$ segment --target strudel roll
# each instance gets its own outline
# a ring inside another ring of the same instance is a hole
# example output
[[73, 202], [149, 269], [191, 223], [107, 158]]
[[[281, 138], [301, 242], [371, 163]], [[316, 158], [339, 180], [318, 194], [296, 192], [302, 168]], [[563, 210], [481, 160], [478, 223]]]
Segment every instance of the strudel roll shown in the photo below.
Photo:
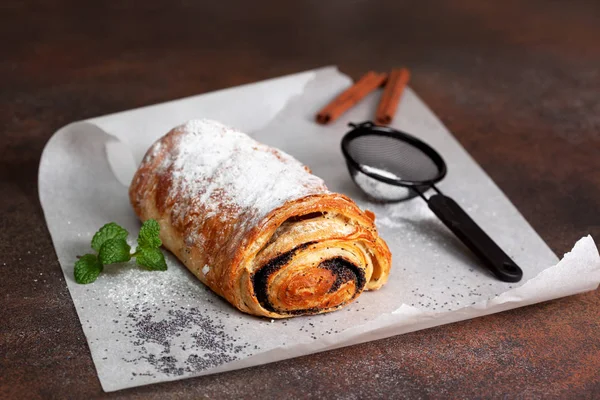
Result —
[[245, 134], [216, 122], [207, 120], [194, 120], [175, 128], [151, 146], [134, 177], [129, 193], [134, 210], [141, 220], [154, 218], [160, 223], [162, 243], [202, 282], [242, 312], [272, 318], [280, 318], [333, 311], [350, 303], [364, 291], [378, 289], [386, 282], [390, 270], [391, 255], [385, 242], [378, 236], [372, 212], [362, 212], [353, 201], [344, 195], [330, 192], [321, 179], [311, 174], [310, 170], [288, 154], [257, 142]]

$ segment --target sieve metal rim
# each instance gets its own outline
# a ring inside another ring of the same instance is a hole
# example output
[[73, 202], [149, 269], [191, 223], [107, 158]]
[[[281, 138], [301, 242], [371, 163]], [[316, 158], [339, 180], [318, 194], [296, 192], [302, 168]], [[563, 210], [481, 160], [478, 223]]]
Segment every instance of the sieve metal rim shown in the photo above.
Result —
[[[426, 187], [431, 186], [440, 181], [447, 175], [447, 166], [440, 154], [431, 147], [419, 139], [405, 132], [389, 127], [376, 125], [369, 121], [360, 124], [348, 123], [353, 129], [344, 135], [341, 142], [341, 150], [347, 162], [354, 168], [364, 174], [376, 180], [397, 186], [412, 187]], [[408, 143], [422, 152], [432, 160], [438, 169], [438, 173], [433, 179], [417, 181], [390, 178], [365, 170], [352, 156], [348, 148], [352, 140], [364, 136], [387, 136]]]

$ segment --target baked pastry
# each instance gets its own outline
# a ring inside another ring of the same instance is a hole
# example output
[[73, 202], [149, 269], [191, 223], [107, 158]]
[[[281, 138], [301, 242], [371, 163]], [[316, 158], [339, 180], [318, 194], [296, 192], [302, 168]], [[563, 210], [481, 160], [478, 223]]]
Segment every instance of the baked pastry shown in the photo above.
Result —
[[160, 224], [163, 244], [202, 282], [241, 311], [270, 318], [280, 318], [333, 311], [351, 302], [365, 289], [372, 290], [380, 288], [387, 281], [392, 257], [385, 242], [378, 236], [372, 212], [362, 212], [352, 200], [341, 194], [329, 192], [323, 181], [290, 155], [257, 142], [245, 134], [210, 120], [194, 120], [175, 128], [151, 146], [134, 176], [129, 193], [134, 210], [141, 220], [153, 218]]

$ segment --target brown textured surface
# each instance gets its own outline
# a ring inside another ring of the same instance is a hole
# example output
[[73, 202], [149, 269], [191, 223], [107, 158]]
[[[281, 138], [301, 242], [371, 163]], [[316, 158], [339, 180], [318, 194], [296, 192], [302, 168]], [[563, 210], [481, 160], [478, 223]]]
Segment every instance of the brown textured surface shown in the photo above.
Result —
[[236, 372], [103, 394], [81, 329], [47, 232], [37, 197], [36, 176], [40, 153], [50, 134], [68, 122], [334, 63], [356, 78], [364, 71], [406, 65], [412, 69], [411, 85], [511, 199], [557, 254], [568, 251], [576, 240], [588, 232], [600, 239], [600, 3], [596, 1], [496, 1], [464, 0], [448, 2], [346, 1], [251, 2], [246, 0], [209, 2], [123, 2], [116, 6], [65, 0], [25, 4], [11, 0], [0, 5], [0, 229], [0, 255], [2, 306], [0, 310], [0, 398], [85, 398], [94, 397], [149, 398], [328, 397], [332, 398], [447, 397], [600, 398], [600, 296], [599, 291], [464, 322], [343, 349]]

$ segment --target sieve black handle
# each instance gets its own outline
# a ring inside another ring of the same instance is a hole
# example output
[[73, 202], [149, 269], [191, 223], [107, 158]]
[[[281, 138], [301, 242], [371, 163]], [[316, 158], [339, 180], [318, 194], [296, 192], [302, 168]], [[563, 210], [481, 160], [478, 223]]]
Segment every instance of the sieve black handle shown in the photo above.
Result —
[[429, 207], [442, 222], [470, 249], [482, 260], [490, 271], [501, 280], [507, 282], [517, 282], [521, 280], [523, 272], [516, 264], [469, 216], [453, 199], [441, 194], [434, 194], [428, 200]]

